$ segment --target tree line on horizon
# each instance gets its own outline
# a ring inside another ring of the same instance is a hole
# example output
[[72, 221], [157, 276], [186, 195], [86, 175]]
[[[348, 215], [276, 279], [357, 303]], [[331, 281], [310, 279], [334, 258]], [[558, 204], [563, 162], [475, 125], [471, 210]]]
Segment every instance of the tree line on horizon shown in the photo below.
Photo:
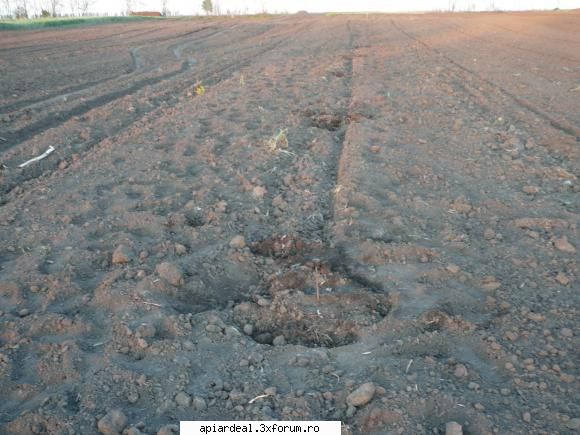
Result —
[[[98, 16], [90, 11], [96, 0], [0, 0], [0, 18], [7, 18], [24, 19], [41, 17], [46, 18], [53, 17], [82, 16]], [[223, 15], [221, 6], [218, 0], [202, 0], [201, 8], [206, 15]], [[124, 14], [130, 15], [138, 11], [136, 7], [137, 0], [124, 0], [125, 11]], [[158, 12], [163, 16], [173, 15], [168, 7], [169, 0], [159, 0], [160, 9]], [[247, 10], [244, 12], [240, 11], [232, 12], [228, 10], [226, 15], [237, 15], [248, 14]], [[98, 14], [106, 16], [109, 14]]]

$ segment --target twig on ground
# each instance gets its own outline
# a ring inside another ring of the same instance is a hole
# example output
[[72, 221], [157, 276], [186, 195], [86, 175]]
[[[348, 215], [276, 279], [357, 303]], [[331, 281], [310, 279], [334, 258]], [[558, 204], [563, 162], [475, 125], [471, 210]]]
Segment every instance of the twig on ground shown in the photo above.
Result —
[[139, 301], [142, 303], [146, 305], [154, 306], [157, 307], [161, 308], [163, 306], [161, 305], [156, 303], [145, 301]]
[[296, 154], [293, 152], [286, 150], [285, 150], [279, 149], [281, 150], [277, 150], [281, 153], [283, 153], [291, 156], [296, 157]]
[[34, 162], [39, 161], [45, 158], [55, 151], [55, 149], [53, 146], [49, 146], [49, 148], [42, 154], [27, 161], [23, 163], [18, 166], [19, 168], [23, 168]]
[[269, 397], [269, 395], [267, 394], [263, 394], [258, 396], [257, 396], [249, 401], [248, 404], [252, 404], [253, 403], [257, 400], [263, 398]]
[[320, 300], [320, 293], [319, 278], [318, 265], [316, 265], [314, 269], [315, 280], [316, 294], [317, 302], [321, 301]]
[[407, 365], [405, 372], [405, 374], [407, 374], [413, 362], [413, 359], [410, 359]]

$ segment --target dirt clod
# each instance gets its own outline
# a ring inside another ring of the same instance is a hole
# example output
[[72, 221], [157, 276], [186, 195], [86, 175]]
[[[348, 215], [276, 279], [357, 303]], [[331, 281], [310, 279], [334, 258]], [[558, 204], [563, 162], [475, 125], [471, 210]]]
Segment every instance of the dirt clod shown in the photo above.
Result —
[[193, 408], [198, 411], [203, 411], [207, 408], [207, 404], [205, 399], [202, 397], [198, 396], [194, 396], [192, 403], [193, 404]]
[[189, 407], [191, 403], [191, 398], [187, 393], [183, 392], [179, 392], [175, 397], [175, 402], [176, 402], [178, 406], [185, 407]]
[[179, 267], [174, 264], [167, 262], [162, 262], [156, 266], [156, 271], [159, 275], [162, 278], [170, 284], [176, 287], [180, 287], [184, 284], [184, 280], [183, 273]]
[[263, 199], [267, 191], [263, 186], [256, 186], [255, 188], [254, 186], [252, 193], [255, 198], [260, 200]]
[[358, 407], [363, 406], [370, 402], [375, 394], [376, 388], [374, 383], [369, 382], [360, 386], [355, 390], [347, 396], [346, 401], [349, 406], [353, 406]]
[[458, 364], [455, 366], [454, 375], [458, 378], [464, 378], [468, 376], [468, 371], [464, 364]]
[[119, 245], [114, 251], [112, 255], [112, 264], [126, 264], [132, 261], [134, 254], [132, 250], [128, 246], [124, 245]]
[[97, 425], [99, 432], [105, 435], [120, 435], [127, 424], [127, 419], [123, 412], [117, 409], [115, 409], [110, 411], [103, 417], [98, 421]]
[[187, 249], [184, 245], [177, 243], [175, 246], [175, 251], [176, 255], [182, 256], [187, 254]]
[[522, 190], [523, 190], [523, 192], [529, 195], [534, 195], [540, 192], [540, 188], [536, 186], [524, 186]]
[[168, 424], [170, 425], [165, 425], [160, 428], [157, 432], [157, 435], [173, 435], [179, 432], [179, 426], [174, 424]]
[[554, 245], [558, 250], [563, 252], [572, 254], [576, 252], [576, 248], [569, 242], [566, 236], [564, 236], [554, 241]]
[[568, 285], [570, 283], [570, 279], [567, 276], [567, 275], [561, 272], [559, 272], [556, 276], [556, 281], [560, 284], [564, 286]]
[[242, 249], [246, 246], [246, 242], [244, 236], [241, 235], [237, 235], [230, 240], [229, 246], [234, 249]]
[[458, 423], [453, 421], [451, 422], [447, 422], [445, 428], [445, 435], [463, 435], [463, 429], [461, 425]]

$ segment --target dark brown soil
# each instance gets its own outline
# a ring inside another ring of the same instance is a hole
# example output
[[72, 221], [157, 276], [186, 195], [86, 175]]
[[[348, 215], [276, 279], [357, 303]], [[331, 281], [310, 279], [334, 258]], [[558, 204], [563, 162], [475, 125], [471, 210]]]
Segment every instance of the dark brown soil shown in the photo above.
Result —
[[[169, 20], [62, 30], [0, 33], [0, 434], [172, 433], [180, 420], [342, 420], [344, 434], [444, 434], [446, 423], [459, 422], [465, 434], [572, 434], [580, 430], [579, 357], [580, 89], [580, 12], [555, 13], [328, 16], [307, 15], [272, 18]], [[355, 408], [349, 394], [370, 381], [376, 392]], [[18, 165], [51, 147], [57, 150], [44, 160], [20, 169]]]

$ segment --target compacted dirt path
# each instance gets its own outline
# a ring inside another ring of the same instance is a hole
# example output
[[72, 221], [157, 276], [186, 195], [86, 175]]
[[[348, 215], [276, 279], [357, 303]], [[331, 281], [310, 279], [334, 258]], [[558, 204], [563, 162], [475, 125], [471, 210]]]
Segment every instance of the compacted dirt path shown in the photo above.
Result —
[[[553, 13], [332, 16], [171, 20], [53, 31], [0, 32], [0, 432], [11, 434], [172, 434], [181, 420], [342, 420], [344, 434], [443, 434], [453, 421], [467, 434], [567, 434], [580, 430], [578, 383], [580, 104], [580, 12]], [[40, 162], [19, 169], [18, 165], [51, 147], [56, 151]]]

